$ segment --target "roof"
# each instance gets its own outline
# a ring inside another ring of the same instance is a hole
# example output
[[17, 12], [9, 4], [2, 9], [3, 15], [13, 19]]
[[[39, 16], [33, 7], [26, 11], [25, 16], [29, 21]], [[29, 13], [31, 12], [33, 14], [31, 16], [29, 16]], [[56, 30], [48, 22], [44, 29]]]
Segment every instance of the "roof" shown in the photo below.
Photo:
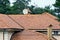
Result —
[[50, 13], [45, 12], [41, 15], [45, 15], [53, 19], [59, 19], [57, 17], [50, 14]]
[[21, 25], [26, 29], [47, 29], [47, 27], [51, 24], [54, 26], [51, 28], [56, 29], [60, 29], [59, 22], [56, 20], [55, 20], [57, 17], [50, 15], [52, 14], [46, 13], [42, 13], [44, 14], [34, 15], [30, 15], [32, 14], [26, 15], [8, 15], [19, 24]]
[[23, 28], [16, 23], [10, 18], [9, 19], [8, 15], [0, 14], [0, 29], [7, 29], [11, 28], [14, 29], [12, 28], [20, 29], [18, 28], [23, 29]]
[[[28, 30], [23, 30], [25, 31], [19, 32], [15, 34], [11, 37], [11, 40], [48, 40], [48, 39], [47, 35], [40, 33]], [[55, 40], [53, 37], [52, 40]]]

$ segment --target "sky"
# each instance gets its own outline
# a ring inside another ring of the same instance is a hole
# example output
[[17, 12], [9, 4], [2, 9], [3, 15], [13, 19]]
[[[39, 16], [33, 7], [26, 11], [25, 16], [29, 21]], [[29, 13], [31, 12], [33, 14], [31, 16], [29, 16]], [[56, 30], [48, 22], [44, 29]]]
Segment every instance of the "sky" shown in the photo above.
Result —
[[[43, 7], [50, 5], [52, 9], [55, 8], [51, 5], [54, 4], [56, 0], [30, 0], [32, 1], [28, 4], [32, 5], [41, 7], [45, 8]], [[10, 0], [11, 4], [12, 6], [13, 4], [12, 3], [16, 1], [17, 0]]]

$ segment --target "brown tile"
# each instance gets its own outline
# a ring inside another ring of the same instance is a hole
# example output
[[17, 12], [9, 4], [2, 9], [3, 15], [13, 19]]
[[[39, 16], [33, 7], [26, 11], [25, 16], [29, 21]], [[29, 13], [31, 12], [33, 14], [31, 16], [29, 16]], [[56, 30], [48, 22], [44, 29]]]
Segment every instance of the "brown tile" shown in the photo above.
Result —
[[20, 29], [18, 28], [22, 29], [22, 27], [21, 27], [10, 18], [6, 15], [2, 14], [0, 14], [0, 28], [16, 28]]
[[[25, 30], [22, 32], [17, 33], [12, 36], [11, 40], [48, 40], [48, 39], [47, 35], [40, 33], [34, 32], [29, 30]], [[56, 40], [54, 39], [52, 38], [52, 40]]]
[[15, 20], [15, 21], [21, 25], [26, 29], [47, 29], [47, 27], [51, 24], [54, 26], [51, 28], [56, 29], [60, 29], [59, 22], [56, 20], [54, 20], [58, 18], [57, 17], [50, 15], [52, 14], [46, 13], [42, 13], [44, 14], [34, 15], [8, 15]]

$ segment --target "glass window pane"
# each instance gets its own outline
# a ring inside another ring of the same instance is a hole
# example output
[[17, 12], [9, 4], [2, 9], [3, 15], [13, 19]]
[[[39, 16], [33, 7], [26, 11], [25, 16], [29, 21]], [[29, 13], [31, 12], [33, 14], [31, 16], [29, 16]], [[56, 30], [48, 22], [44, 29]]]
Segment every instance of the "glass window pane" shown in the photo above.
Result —
[[58, 31], [54, 31], [54, 35], [58, 35]]

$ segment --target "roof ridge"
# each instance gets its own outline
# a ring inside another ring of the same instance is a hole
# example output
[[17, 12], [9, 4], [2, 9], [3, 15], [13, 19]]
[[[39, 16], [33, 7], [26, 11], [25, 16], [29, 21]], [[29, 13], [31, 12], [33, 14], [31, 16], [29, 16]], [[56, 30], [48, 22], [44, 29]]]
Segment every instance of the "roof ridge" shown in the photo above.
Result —
[[41, 15], [47, 15], [52, 18], [55, 19], [57, 19], [57, 17], [49, 13], [46, 12]]

